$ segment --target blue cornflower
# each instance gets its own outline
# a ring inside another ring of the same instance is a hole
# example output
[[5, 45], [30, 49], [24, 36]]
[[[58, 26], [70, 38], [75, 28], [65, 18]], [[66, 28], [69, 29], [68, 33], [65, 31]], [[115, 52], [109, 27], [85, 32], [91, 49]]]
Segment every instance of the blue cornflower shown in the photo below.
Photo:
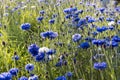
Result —
[[99, 33], [97, 32], [92, 32], [92, 35], [95, 36]]
[[12, 77], [11, 73], [7, 72], [3, 72], [5, 73], [1, 73], [0, 76], [1, 77], [4, 79], [2, 79], [0, 78], [0, 80], [10, 80], [12, 79]]
[[105, 20], [104, 19], [104, 16], [100, 16], [99, 19], [101, 21]]
[[40, 52], [39, 54], [35, 56], [35, 60], [38, 62], [43, 60], [45, 57], [45, 53], [44, 52]]
[[23, 76], [18, 79], [19, 80], [28, 80], [28, 78], [24, 76]]
[[31, 44], [28, 48], [28, 52], [33, 56], [34, 56], [38, 55], [39, 46], [38, 46], [35, 44]]
[[42, 10], [38, 13], [41, 14], [43, 15], [45, 12], [46, 11]]
[[110, 26], [109, 28], [110, 30], [114, 30], [114, 26]]
[[100, 8], [100, 12], [103, 13], [104, 13], [105, 9], [106, 8]]
[[37, 17], [37, 21], [40, 22], [45, 18], [42, 16], [39, 17]]
[[118, 20], [117, 24], [120, 25], [120, 20]]
[[120, 42], [120, 37], [118, 36], [113, 36], [112, 39], [112, 41], [119, 42]]
[[57, 67], [61, 67], [63, 64], [63, 60], [62, 59], [58, 61], [55, 66]]
[[65, 75], [68, 77], [72, 77], [73, 75], [73, 73], [71, 72], [67, 72]]
[[118, 47], [118, 42], [112, 41], [110, 41], [106, 43], [106, 46], [112, 47], [115, 48], [113, 47]]
[[107, 63], [105, 62], [97, 62], [95, 63], [94, 64], [94, 68], [98, 70], [102, 70], [106, 68], [107, 67]]
[[72, 22], [77, 22], [81, 19], [78, 17], [77, 17], [73, 19]]
[[104, 26], [102, 27], [97, 27], [96, 29], [98, 32], [102, 32], [108, 30], [108, 28]]
[[26, 65], [25, 68], [27, 71], [33, 71], [34, 69], [34, 65], [30, 63]]
[[67, 80], [65, 76], [60, 76], [55, 79], [56, 80]]
[[37, 75], [34, 75], [30, 77], [29, 78], [28, 80], [39, 80]]
[[91, 18], [88, 18], [88, 23], [92, 23], [95, 22], [95, 19]]
[[0, 80], [5, 80], [5, 79], [4, 75], [1, 75], [0, 73]]
[[106, 21], [110, 22], [115, 20], [112, 18], [106, 18]]
[[50, 24], [54, 24], [55, 20], [54, 19], [50, 19], [49, 22]]
[[77, 42], [83, 37], [79, 34], [75, 34], [72, 36], [72, 40], [75, 42]]
[[82, 43], [77, 47], [80, 48], [78, 47], [85, 49], [89, 48], [90, 46], [88, 42], [84, 42]]
[[52, 49], [49, 49], [48, 53], [47, 51], [46, 54], [51, 55], [56, 53], [56, 50]]
[[11, 58], [14, 60], [19, 60], [19, 56], [17, 55], [15, 55]]
[[25, 23], [21, 25], [21, 29], [24, 30], [29, 30], [31, 28], [31, 24], [29, 23]]
[[94, 40], [91, 42], [95, 45], [100, 46], [104, 44], [105, 44], [105, 40], [103, 39], [97, 39], [99, 40]]
[[86, 25], [87, 23], [86, 19], [81, 19], [80, 21], [79, 19], [78, 26], [79, 27], [83, 25]]
[[48, 31], [40, 33], [40, 36], [43, 38], [48, 38], [53, 39], [57, 37], [58, 35], [58, 33], [56, 32], [51, 31]]
[[8, 71], [10, 72], [12, 76], [17, 76], [19, 70], [17, 69], [19, 68], [12, 68]]

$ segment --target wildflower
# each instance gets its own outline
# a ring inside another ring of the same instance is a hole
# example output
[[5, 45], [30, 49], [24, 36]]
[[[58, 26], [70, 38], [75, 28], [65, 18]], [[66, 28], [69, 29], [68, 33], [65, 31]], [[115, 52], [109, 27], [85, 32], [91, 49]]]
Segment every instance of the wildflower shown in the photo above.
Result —
[[55, 79], [56, 80], [67, 80], [65, 76], [60, 76]]
[[113, 47], [111, 48], [118, 47], [118, 42], [112, 41], [110, 41], [106, 43], [106, 46]]
[[120, 25], [120, 20], [118, 20], [117, 24]]
[[71, 72], [67, 72], [65, 75], [68, 77], [72, 77], [73, 75], [73, 73]]
[[12, 75], [8, 72], [3, 72], [5, 73], [1, 73], [0, 76], [0, 80], [11, 80], [12, 79]]
[[42, 15], [46, 13], [44, 12], [46, 11], [42, 10], [38, 13], [41, 14], [42, 14]]
[[86, 25], [87, 24], [86, 19], [81, 19], [80, 21], [79, 19], [78, 26], [79, 27], [83, 25]]
[[72, 40], [75, 42], [77, 42], [83, 37], [79, 34], [75, 34], [72, 36]]
[[19, 60], [19, 56], [17, 55], [15, 55], [11, 58], [14, 60]]
[[58, 35], [58, 33], [56, 32], [51, 31], [48, 31], [40, 33], [40, 36], [43, 38], [48, 38], [53, 39], [57, 37]]
[[115, 20], [112, 18], [106, 18], [106, 21], [110, 22]]
[[39, 47], [35, 44], [31, 44], [28, 48], [28, 52], [33, 56], [39, 55], [38, 54]]
[[35, 56], [35, 60], [38, 62], [43, 60], [45, 57], [45, 53], [44, 52], [40, 52], [39, 54]]
[[39, 53], [42, 52], [48, 52], [49, 50], [50, 49], [46, 47], [43, 47], [39, 48]]
[[34, 69], [34, 65], [30, 63], [26, 65], [25, 68], [27, 71], [33, 71]]
[[56, 50], [52, 49], [49, 49], [49, 51], [45, 53], [48, 55], [51, 55], [56, 53]]
[[19, 68], [12, 68], [8, 71], [10, 72], [12, 76], [17, 76], [19, 70], [17, 69]]
[[39, 80], [37, 75], [34, 75], [30, 77], [29, 78], [28, 80]]
[[18, 79], [19, 80], [28, 80], [28, 78], [24, 76], [23, 76]]
[[97, 40], [93, 40], [92, 43], [98, 46], [100, 45], [100, 46], [104, 44], [105, 44], [105, 40], [103, 39], [99, 39]]
[[106, 68], [107, 67], [107, 63], [105, 62], [97, 62], [95, 63], [94, 64], [94, 68], [98, 70], [102, 70]]
[[113, 36], [112, 39], [112, 41], [119, 42], [120, 42], [120, 37], [118, 36]]
[[78, 47], [85, 49], [89, 48], [90, 46], [88, 42], [84, 42], [82, 43], [77, 47], [80, 48]]
[[29, 23], [25, 23], [21, 25], [21, 29], [24, 30], [29, 30], [31, 28], [31, 24]]
[[49, 20], [50, 25], [51, 24], [54, 24], [55, 20], [53, 19]]
[[116, 22], [112, 21], [107, 24], [110, 26], [112, 26], [116, 24], [114, 23]]
[[40, 22], [45, 18], [42, 16], [41, 17], [37, 17], [37, 21]]

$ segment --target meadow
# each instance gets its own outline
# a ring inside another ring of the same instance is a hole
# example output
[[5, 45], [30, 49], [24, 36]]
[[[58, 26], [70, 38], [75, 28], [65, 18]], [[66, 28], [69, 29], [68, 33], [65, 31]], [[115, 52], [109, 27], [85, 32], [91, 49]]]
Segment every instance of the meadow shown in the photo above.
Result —
[[108, 8], [105, 8], [98, 4], [100, 2], [93, 2], [95, 1], [90, 2], [82, 0], [0, 0], [0, 80], [120, 80], [120, 7], [113, 8], [110, 4]]

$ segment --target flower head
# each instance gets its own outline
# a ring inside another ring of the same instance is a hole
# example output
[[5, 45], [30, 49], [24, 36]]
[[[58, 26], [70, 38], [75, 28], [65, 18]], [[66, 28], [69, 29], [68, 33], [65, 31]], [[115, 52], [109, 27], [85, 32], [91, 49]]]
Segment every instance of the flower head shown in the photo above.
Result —
[[38, 55], [39, 46], [38, 46], [35, 44], [31, 44], [28, 48], [28, 52], [33, 56], [34, 56]]
[[79, 34], [75, 34], [72, 36], [72, 40], [75, 42], [77, 42], [83, 37]]
[[18, 79], [19, 80], [28, 80], [28, 78], [24, 76], [23, 76]]
[[10, 72], [12, 76], [16, 76], [17, 75], [19, 70], [17, 69], [19, 68], [12, 68], [8, 71]]
[[88, 42], [84, 42], [82, 43], [77, 47], [79, 47], [85, 49], [89, 48], [90, 46]]
[[94, 68], [98, 70], [102, 70], [106, 68], [107, 67], [107, 63], [105, 62], [97, 62], [95, 63], [94, 64]]
[[29, 30], [31, 28], [31, 24], [29, 23], [25, 23], [21, 25], [21, 29], [24, 30]]
[[25, 68], [27, 71], [33, 71], [34, 69], [34, 65], [30, 63], [26, 65]]

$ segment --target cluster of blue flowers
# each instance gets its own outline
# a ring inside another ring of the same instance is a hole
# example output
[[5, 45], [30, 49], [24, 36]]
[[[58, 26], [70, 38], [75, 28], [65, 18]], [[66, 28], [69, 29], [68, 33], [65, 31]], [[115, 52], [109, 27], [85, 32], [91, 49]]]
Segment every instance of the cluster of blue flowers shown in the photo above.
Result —
[[47, 31], [45, 32], [41, 32], [40, 35], [43, 39], [47, 38], [52, 39], [56, 38], [58, 35], [58, 33], [56, 32], [51, 31]]

